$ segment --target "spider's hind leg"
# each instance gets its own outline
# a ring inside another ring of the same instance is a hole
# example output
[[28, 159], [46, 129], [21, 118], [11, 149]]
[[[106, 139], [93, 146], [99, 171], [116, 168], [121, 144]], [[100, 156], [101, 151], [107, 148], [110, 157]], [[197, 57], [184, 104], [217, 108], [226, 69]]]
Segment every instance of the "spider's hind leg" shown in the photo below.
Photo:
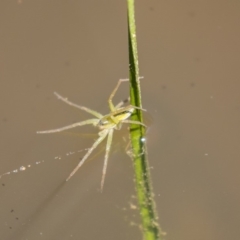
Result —
[[106, 174], [107, 166], [109, 155], [110, 150], [112, 142], [113, 133], [113, 129], [109, 129], [108, 136], [107, 140], [106, 149], [104, 160], [103, 173], [102, 172], [101, 187], [101, 191], [102, 193], [105, 178]]
[[84, 163], [95, 148], [104, 140], [108, 133], [108, 132], [106, 129], [104, 130], [103, 131], [99, 133], [99, 137], [94, 143], [91, 148], [89, 148], [87, 152], [83, 158], [74, 169], [70, 174], [66, 180], [67, 181], [71, 178]]

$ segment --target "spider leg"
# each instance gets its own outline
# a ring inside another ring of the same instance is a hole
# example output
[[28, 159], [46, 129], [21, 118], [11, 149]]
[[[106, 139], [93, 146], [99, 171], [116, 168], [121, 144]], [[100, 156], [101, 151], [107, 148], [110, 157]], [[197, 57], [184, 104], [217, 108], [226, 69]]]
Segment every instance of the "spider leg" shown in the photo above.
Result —
[[95, 127], [96, 125], [99, 121], [99, 119], [90, 119], [88, 120], [87, 120], [75, 123], [70, 125], [55, 129], [43, 131], [37, 131], [38, 134], [52, 133], [59, 132], [69, 129], [76, 127], [85, 125], [89, 124], [93, 124]]
[[130, 99], [130, 97], [128, 97], [128, 98], [118, 103], [115, 107], [115, 109], [117, 109], [123, 106], [124, 104], [129, 103]]
[[107, 142], [106, 146], [106, 150], [104, 159], [104, 163], [102, 176], [101, 183], [101, 191], [102, 193], [105, 178], [106, 174], [108, 159], [111, 146], [113, 134], [114, 129], [113, 131], [113, 129], [109, 129]]
[[146, 109], [139, 107], [131, 105], [130, 105], [132, 108], [141, 110], [142, 111], [148, 111]]
[[112, 102], [112, 100], [121, 83], [124, 82], [129, 81], [129, 79], [119, 79], [118, 83], [117, 84], [112, 93], [111, 93], [108, 101], [110, 110], [112, 113], [115, 109], [115, 108]]
[[138, 121], [130, 120], [124, 120], [121, 122], [126, 123], [134, 124], [141, 125], [147, 128], [148, 127], [144, 124]]
[[89, 156], [92, 152], [105, 138], [109, 132], [106, 128], [105, 130], [104, 130], [99, 133], [99, 137], [94, 143], [92, 146], [87, 152], [83, 158], [78, 164], [75, 168], [70, 174], [66, 180], [67, 181], [71, 178], [84, 163]]
[[71, 106], [75, 107], [79, 109], [87, 112], [91, 114], [100, 119], [101, 117], [102, 119], [103, 115], [93, 110], [83, 106], [78, 105], [70, 101], [66, 98], [62, 97], [61, 95], [56, 92], [53, 93], [57, 96], [57, 98], [60, 100]]

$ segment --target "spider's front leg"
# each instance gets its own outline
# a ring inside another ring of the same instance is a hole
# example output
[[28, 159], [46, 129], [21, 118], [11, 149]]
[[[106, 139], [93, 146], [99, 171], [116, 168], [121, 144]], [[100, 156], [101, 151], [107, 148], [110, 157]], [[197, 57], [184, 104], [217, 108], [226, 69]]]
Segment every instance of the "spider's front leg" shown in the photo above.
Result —
[[115, 107], [115, 109], [121, 108], [123, 105], [130, 102], [130, 97], [128, 97], [128, 98], [119, 102]]
[[108, 101], [110, 110], [112, 112], [114, 112], [116, 108], [114, 106], [112, 102], [112, 100], [121, 83], [124, 82], [126, 82], [130, 80], [128, 79], [119, 79], [118, 83], [117, 84], [112, 93], [111, 93]]
[[96, 126], [99, 121], [99, 119], [89, 119], [87, 120], [76, 123], [70, 125], [55, 129], [48, 130], [42, 131], [37, 131], [38, 135], [39, 134], [54, 133], [63, 131], [69, 129], [76, 127], [85, 125], [92, 124], [95, 126]]
[[55, 94], [57, 98], [62, 101], [71, 106], [75, 107], [79, 109], [87, 112], [91, 114], [100, 119], [101, 117], [102, 119], [103, 115], [89, 108], [82, 106], [81, 106], [70, 101], [66, 98], [65, 98], [58, 93], [56, 92], [54, 92], [54, 96]]
[[[108, 101], [109, 102], [109, 106], [111, 110], [113, 105], [112, 101], [112, 97], [113, 98], [120, 85], [122, 82], [126, 82], [130, 80], [128, 79], [120, 79], [117, 84], [117, 85], [111, 94]], [[128, 98], [120, 102], [114, 107], [113, 108], [114, 109], [120, 108], [122, 105], [128, 102], [130, 102], [130, 97], [128, 97]], [[138, 80], [145, 78], [142, 76], [138, 78], [140, 79]]]

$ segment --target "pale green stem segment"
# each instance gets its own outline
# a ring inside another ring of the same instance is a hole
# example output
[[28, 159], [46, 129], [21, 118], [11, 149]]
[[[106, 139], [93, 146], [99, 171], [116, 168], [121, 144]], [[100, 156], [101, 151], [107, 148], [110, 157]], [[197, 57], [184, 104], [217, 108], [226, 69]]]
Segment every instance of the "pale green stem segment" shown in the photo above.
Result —
[[[140, 215], [142, 220], [142, 224], [143, 236], [144, 240], [158, 240], [162, 239], [162, 234], [158, 222], [158, 218], [154, 198], [150, 176], [148, 159], [147, 158], [147, 151], [145, 141], [145, 131], [143, 122], [142, 111], [136, 109], [136, 114], [132, 114], [131, 119], [131, 131], [132, 154], [133, 164], [134, 162], [135, 180], [136, 188], [139, 206]], [[130, 89], [130, 93], [131, 105], [136, 106], [142, 109], [141, 98], [139, 75], [138, 57], [137, 50], [136, 31], [134, 11], [134, 0], [128, 0], [128, 27], [129, 49], [129, 69]], [[134, 122], [142, 122], [142, 124], [137, 126]]]

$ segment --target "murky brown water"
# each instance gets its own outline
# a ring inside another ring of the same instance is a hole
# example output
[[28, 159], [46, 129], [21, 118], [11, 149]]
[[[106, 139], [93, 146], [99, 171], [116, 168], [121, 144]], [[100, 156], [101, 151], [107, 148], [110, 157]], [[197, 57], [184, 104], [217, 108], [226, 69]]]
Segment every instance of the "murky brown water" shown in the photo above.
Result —
[[[108, 112], [107, 99], [118, 79], [127, 77], [128, 56], [127, 51], [126, 12], [125, 1], [97, 1], [93, 2], [85, 1], [16, 1], [1, 1], [0, 27], [1, 31], [0, 60], [0, 76], [1, 82], [0, 95], [1, 119], [0, 123], [1, 139], [0, 150], [1, 174], [25, 166], [32, 165], [29, 169], [20, 173], [3, 176], [0, 180], [0, 239], [8, 240], [43, 239], [105, 239], [125, 240], [141, 239], [138, 212], [129, 207], [135, 203], [132, 165], [130, 160], [123, 150], [125, 146], [121, 136], [115, 136], [113, 151], [110, 157], [103, 195], [99, 192], [103, 158], [104, 145], [99, 148], [95, 158], [85, 164], [69, 182], [65, 183], [66, 178], [76, 165], [84, 153], [77, 151], [91, 146], [98, 132], [89, 126], [59, 134], [37, 135], [36, 131], [59, 127], [89, 118], [88, 114], [69, 107], [55, 98], [52, 92], [57, 91], [75, 102], [97, 110], [104, 114]], [[240, 54], [239, 3], [220, 1], [183, 2], [153, 1], [138, 1], [136, 8], [141, 73], [145, 78], [142, 82], [143, 104], [153, 119], [148, 135], [149, 159], [152, 167], [152, 176], [161, 226], [166, 231], [168, 240], [182, 239], [186, 240], [239, 239], [240, 205], [239, 143], [240, 135], [239, 59]], [[127, 85], [119, 90], [116, 100], [127, 97]]]

